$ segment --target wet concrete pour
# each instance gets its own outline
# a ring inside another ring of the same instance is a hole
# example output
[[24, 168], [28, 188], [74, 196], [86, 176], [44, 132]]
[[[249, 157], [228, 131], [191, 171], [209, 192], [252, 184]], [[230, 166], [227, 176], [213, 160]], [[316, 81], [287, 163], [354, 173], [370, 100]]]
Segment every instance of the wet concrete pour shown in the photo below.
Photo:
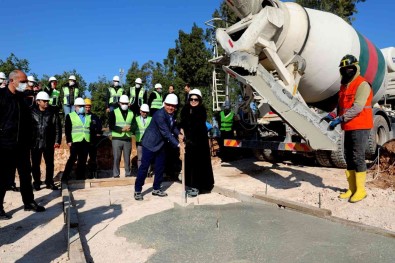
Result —
[[369, 233], [337, 223], [292, 211], [280, 209], [267, 205], [247, 203], [234, 203], [225, 205], [202, 205], [196, 206], [192, 209], [178, 208], [147, 216], [135, 222], [123, 226], [118, 229], [117, 235], [127, 238], [129, 242], [138, 243], [147, 248], [153, 248], [157, 251], [147, 262], [236, 262], [240, 263], [249, 262], [394, 262], [395, 256], [395, 239]]

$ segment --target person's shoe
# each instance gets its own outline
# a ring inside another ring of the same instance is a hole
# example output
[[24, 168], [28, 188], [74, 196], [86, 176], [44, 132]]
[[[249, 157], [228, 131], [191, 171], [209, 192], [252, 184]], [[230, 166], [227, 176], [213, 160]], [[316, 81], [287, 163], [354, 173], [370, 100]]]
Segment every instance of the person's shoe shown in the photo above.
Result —
[[113, 176], [113, 178], [120, 178], [119, 174], [118, 176]]
[[30, 211], [41, 212], [45, 211], [45, 208], [44, 207], [39, 205], [34, 201], [30, 203], [24, 205], [24, 211]]
[[134, 199], [138, 201], [142, 201], [144, 199], [142, 193], [140, 192], [135, 192], [134, 195]]
[[2, 208], [0, 211], [0, 220], [8, 220], [12, 218], [12, 216], [6, 213], [5, 212]]
[[20, 191], [20, 189], [14, 185], [10, 186], [7, 188], [7, 191], [11, 191], [18, 192]]
[[35, 191], [37, 191], [41, 190], [41, 186], [37, 184], [33, 183], [33, 187]]
[[56, 185], [52, 183], [53, 184], [48, 184], [46, 185], [46, 189], [55, 190], [59, 190], [59, 189]]
[[199, 190], [195, 188], [189, 188], [191, 189], [187, 189], [186, 192], [187, 196], [190, 197], [194, 197], [198, 196], [199, 192]]
[[165, 197], [169, 195], [165, 192], [161, 190], [153, 190], [152, 193], [152, 195], [161, 197]]

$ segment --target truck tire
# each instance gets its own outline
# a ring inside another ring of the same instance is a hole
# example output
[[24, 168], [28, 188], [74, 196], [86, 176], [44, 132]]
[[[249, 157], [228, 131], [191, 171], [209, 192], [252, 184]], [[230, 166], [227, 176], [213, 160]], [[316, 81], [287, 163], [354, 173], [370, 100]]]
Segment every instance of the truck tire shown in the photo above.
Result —
[[252, 150], [255, 157], [258, 161], [265, 161], [265, 159], [263, 155], [263, 151], [260, 149], [254, 149]]
[[316, 153], [315, 157], [318, 164], [325, 167], [331, 167], [332, 165], [332, 163], [330, 161], [330, 152], [328, 151], [320, 151], [319, 149]]
[[365, 154], [366, 152], [366, 159], [373, 160], [376, 158], [377, 152], [377, 147], [378, 145], [382, 145], [389, 140], [389, 127], [387, 122], [383, 116], [379, 115], [375, 115], [374, 118], [374, 126], [371, 130], [369, 135], [367, 148]]
[[334, 167], [341, 168], [346, 168], [347, 166], [345, 158], [344, 147], [344, 131], [338, 140], [336, 141], [337, 149], [337, 150], [331, 152], [330, 157], [332, 163]]
[[281, 160], [277, 157], [279, 157], [277, 153], [274, 151], [270, 149], [253, 149], [253, 152], [256, 159], [260, 161], [267, 161], [272, 163], [277, 162], [281, 162]]

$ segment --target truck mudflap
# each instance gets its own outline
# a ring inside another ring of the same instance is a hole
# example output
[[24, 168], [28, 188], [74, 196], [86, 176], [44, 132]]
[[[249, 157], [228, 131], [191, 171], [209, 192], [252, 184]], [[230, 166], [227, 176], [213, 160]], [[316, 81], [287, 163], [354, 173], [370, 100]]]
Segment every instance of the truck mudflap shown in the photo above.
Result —
[[295, 143], [293, 142], [289, 143], [273, 141], [266, 141], [248, 140], [226, 139], [224, 139], [224, 146], [227, 147], [243, 148], [258, 149], [266, 149], [282, 151], [303, 152], [312, 152], [313, 150], [308, 144], [304, 143]]

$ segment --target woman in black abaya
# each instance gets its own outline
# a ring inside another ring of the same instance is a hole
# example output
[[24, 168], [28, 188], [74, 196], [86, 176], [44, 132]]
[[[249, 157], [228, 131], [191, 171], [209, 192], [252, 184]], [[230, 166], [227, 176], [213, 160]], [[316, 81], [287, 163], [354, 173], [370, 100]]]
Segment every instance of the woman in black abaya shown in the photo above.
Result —
[[208, 135], [206, 124], [207, 115], [206, 110], [203, 104], [201, 92], [197, 89], [193, 89], [189, 94], [188, 104], [184, 106], [181, 112], [181, 121], [180, 126], [183, 130], [185, 138], [186, 151], [185, 160], [185, 183], [187, 187], [187, 192], [189, 196], [195, 196], [199, 193], [207, 193], [211, 191], [214, 185], [214, 180], [209, 146]]

